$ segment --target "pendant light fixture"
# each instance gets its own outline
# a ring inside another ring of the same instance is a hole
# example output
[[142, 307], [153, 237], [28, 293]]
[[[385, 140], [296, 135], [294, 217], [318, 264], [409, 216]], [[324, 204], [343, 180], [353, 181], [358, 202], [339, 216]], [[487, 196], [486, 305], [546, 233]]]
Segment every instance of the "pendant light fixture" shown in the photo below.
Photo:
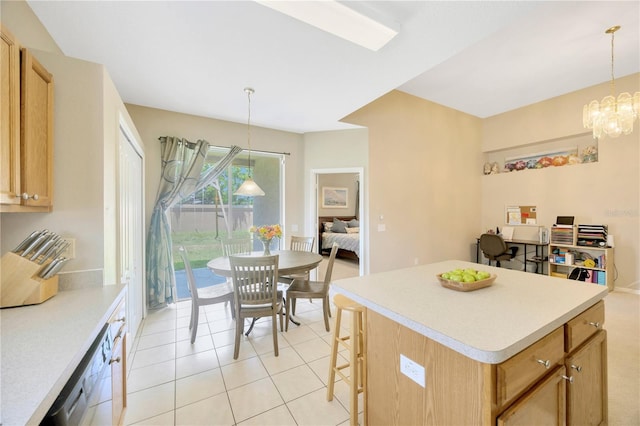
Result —
[[251, 167], [251, 124], [250, 126], [251, 118], [251, 95], [255, 92], [253, 88], [248, 87], [243, 90], [247, 93], [248, 101], [248, 118], [247, 123], [248, 145], [248, 176], [239, 188], [234, 193], [234, 195], [249, 196], [264, 196], [265, 192], [253, 181]]
[[633, 130], [634, 123], [640, 113], [640, 92], [635, 92], [633, 97], [627, 92], [621, 93], [616, 100], [615, 93], [614, 62], [614, 34], [622, 27], [618, 26], [613, 26], [605, 31], [605, 34], [611, 34], [611, 90], [610, 95], [603, 98], [599, 104], [597, 100], [592, 101], [583, 107], [583, 126], [588, 129], [593, 129], [593, 138], [598, 139], [604, 136], [617, 137], [622, 134], [626, 135], [630, 134]]

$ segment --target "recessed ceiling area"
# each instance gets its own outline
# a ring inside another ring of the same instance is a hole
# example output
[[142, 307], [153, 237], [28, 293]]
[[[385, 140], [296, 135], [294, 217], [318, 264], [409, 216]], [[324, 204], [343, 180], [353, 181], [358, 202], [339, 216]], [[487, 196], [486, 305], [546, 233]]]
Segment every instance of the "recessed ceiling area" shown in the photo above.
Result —
[[300, 133], [350, 128], [339, 120], [395, 88], [478, 117], [486, 117], [604, 82], [610, 79], [610, 37], [603, 32], [612, 25], [622, 25], [615, 42], [615, 76], [620, 77], [640, 71], [640, 1], [540, 2], [518, 1], [358, 1], [342, 3], [399, 32], [378, 51], [369, 50], [252, 1], [27, 1], [65, 55], [105, 65], [125, 103], [243, 123], [246, 119], [246, 86], [253, 87], [252, 118], [253, 125]]

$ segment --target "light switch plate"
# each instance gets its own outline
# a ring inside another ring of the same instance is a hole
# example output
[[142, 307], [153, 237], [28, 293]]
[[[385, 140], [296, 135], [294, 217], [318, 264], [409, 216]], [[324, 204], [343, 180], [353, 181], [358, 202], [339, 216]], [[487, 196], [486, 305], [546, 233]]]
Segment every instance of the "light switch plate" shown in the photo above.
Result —
[[400, 355], [400, 371], [405, 375], [411, 379], [425, 389], [425, 371], [424, 366], [421, 365], [401, 354]]

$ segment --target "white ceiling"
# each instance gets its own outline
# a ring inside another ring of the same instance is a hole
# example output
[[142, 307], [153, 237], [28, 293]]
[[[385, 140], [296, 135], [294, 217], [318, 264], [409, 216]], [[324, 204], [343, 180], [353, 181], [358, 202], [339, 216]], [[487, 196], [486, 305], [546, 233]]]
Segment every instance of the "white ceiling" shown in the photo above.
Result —
[[378, 52], [372, 52], [251, 1], [36, 1], [27, 2], [66, 55], [105, 65], [125, 102], [140, 105], [237, 122], [247, 121], [247, 100], [244, 87], [254, 87], [251, 116], [254, 125], [300, 133], [349, 128], [338, 120], [395, 88], [482, 118], [610, 80], [610, 37], [603, 32], [612, 25], [622, 25], [615, 39], [615, 77], [640, 72], [640, 1], [529, 2], [525, 1], [354, 1], [344, 3], [397, 28], [400, 34]]

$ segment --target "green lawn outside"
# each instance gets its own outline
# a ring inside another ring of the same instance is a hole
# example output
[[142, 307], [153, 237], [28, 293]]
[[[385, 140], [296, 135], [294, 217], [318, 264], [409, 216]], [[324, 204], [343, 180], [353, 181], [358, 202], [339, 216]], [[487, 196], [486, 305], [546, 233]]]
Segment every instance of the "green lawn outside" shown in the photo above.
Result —
[[[222, 256], [221, 240], [227, 238], [227, 233], [220, 233], [217, 240], [214, 231], [208, 232], [193, 232], [186, 232], [172, 233], [174, 266], [174, 270], [184, 270], [184, 264], [178, 250], [178, 246], [184, 246], [187, 251], [192, 268], [200, 268], [205, 267], [208, 261], [217, 257]], [[232, 238], [246, 237], [248, 231], [233, 231]]]

